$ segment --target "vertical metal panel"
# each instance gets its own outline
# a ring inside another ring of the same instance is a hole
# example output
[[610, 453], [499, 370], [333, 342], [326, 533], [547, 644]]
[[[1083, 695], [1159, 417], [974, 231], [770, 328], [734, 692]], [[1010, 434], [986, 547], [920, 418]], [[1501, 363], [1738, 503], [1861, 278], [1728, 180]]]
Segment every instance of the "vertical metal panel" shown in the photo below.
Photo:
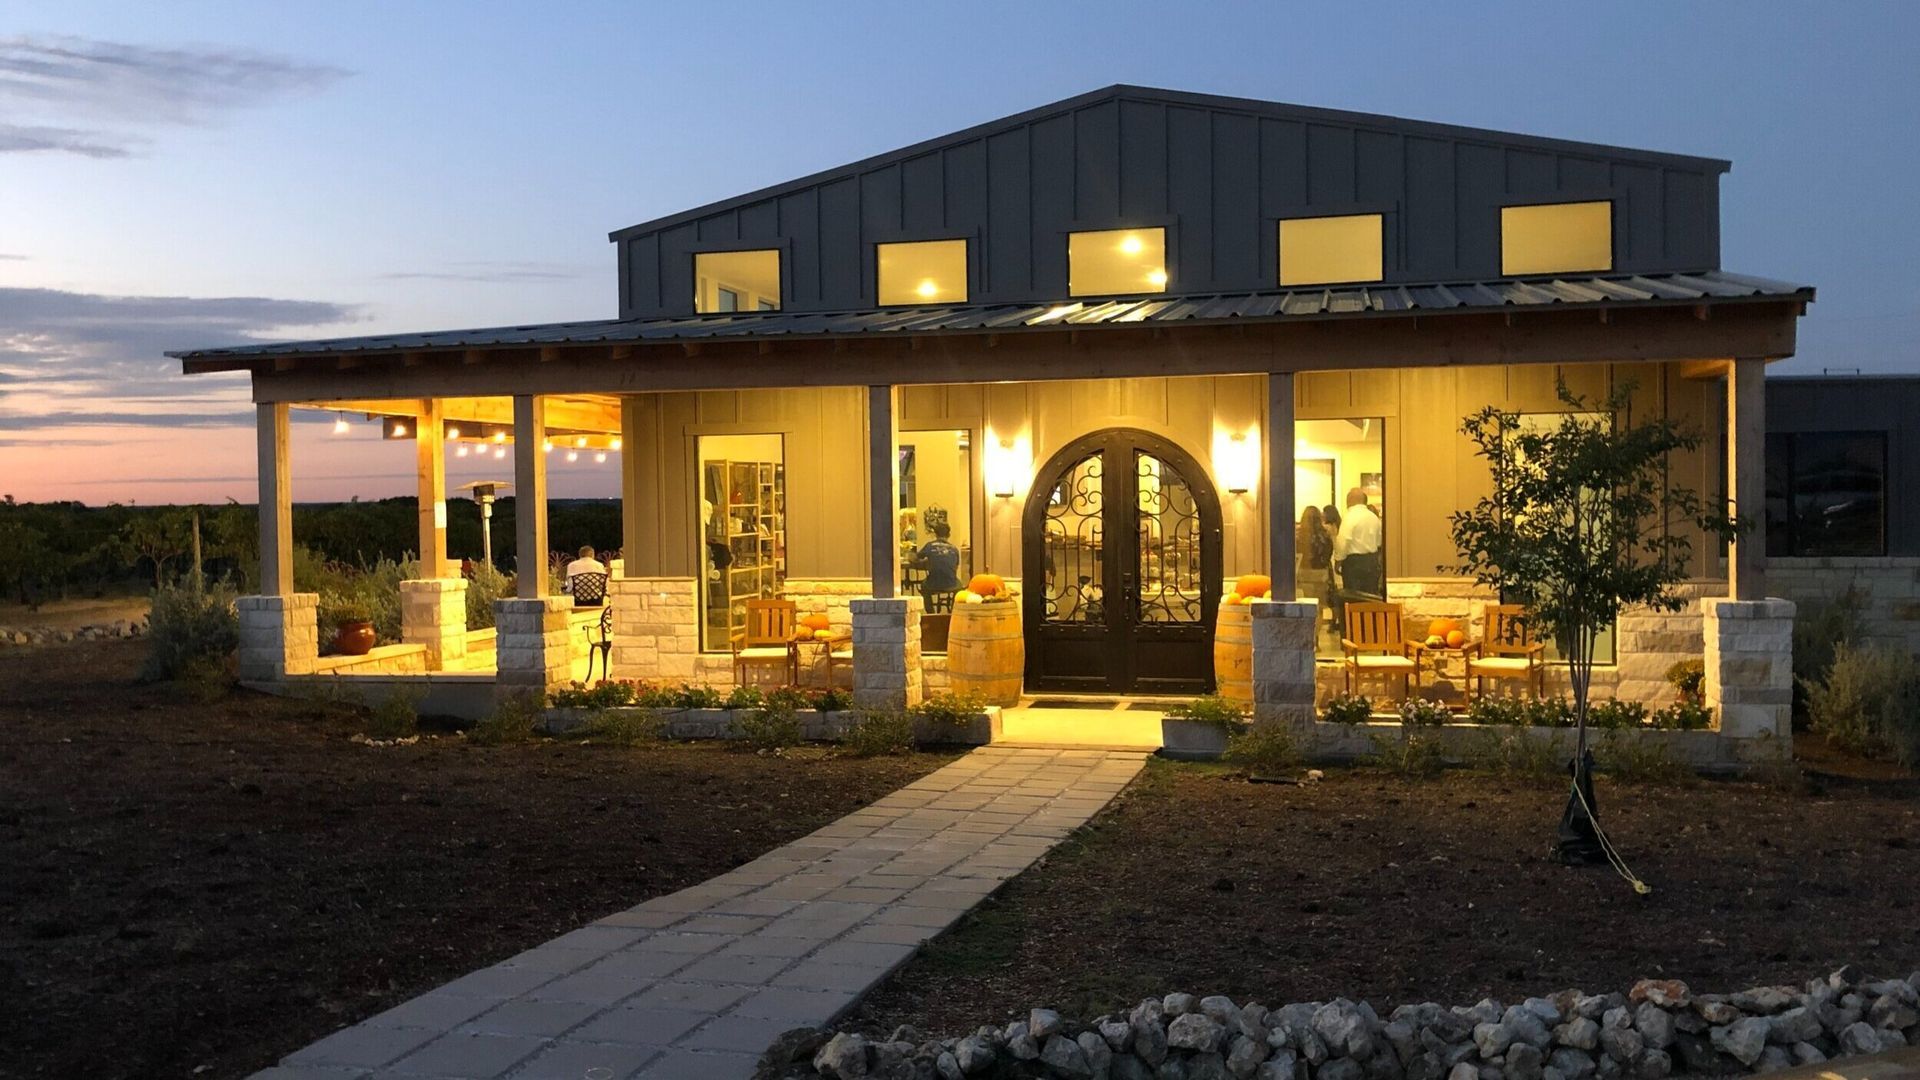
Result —
[[690, 224], [669, 230], [661, 238], [660, 263], [660, 295], [667, 310], [693, 310], [696, 290], [693, 268], [692, 249], [698, 242], [698, 229]]
[[1262, 228], [1258, 184], [1260, 159], [1257, 121], [1249, 116], [1215, 113], [1211, 132], [1213, 164], [1212, 216], [1208, 222], [1213, 241], [1212, 280], [1221, 288], [1244, 287], [1263, 284], [1261, 254], [1266, 230]]
[[1065, 234], [1077, 221], [1071, 184], [1074, 173], [1074, 121], [1070, 114], [1042, 120], [1031, 125], [1029, 145], [1031, 168], [1028, 191], [1031, 205], [1032, 287], [1039, 295], [1066, 296], [1068, 292], [1067, 244]]
[[862, 254], [865, 247], [861, 238], [859, 181], [850, 178], [828, 184], [820, 189], [819, 226], [820, 304], [827, 309], [861, 307]]
[[1531, 151], [1509, 149], [1504, 154], [1506, 173], [1505, 193], [1510, 196], [1533, 197], [1552, 195], [1559, 190], [1555, 155]]
[[1354, 135], [1352, 128], [1310, 123], [1307, 128], [1307, 148], [1308, 204], [1335, 204], [1350, 203], [1356, 201]]
[[901, 219], [904, 230], [932, 235], [945, 229], [945, 182], [942, 156], [936, 152], [909, 159], [901, 164]]
[[1588, 192], [1604, 190], [1610, 186], [1608, 164], [1601, 160], [1562, 154], [1559, 159], [1559, 181], [1561, 190], [1575, 192]]
[[1456, 268], [1456, 204], [1453, 142], [1409, 137], [1405, 147], [1407, 179], [1398, 230], [1405, 255], [1404, 272], [1416, 280], [1438, 280], [1452, 275]]
[[1665, 267], [1700, 266], [1717, 260], [1716, 237], [1703, 215], [1709, 207], [1704, 188], [1709, 186], [1701, 174], [1666, 168], [1663, 172], [1667, 232]]
[[902, 229], [901, 202], [901, 165], [895, 164], [882, 167], [862, 175], [859, 182], [860, 202], [860, 221], [864, 239], [870, 242], [874, 236], [895, 234]]
[[697, 239], [702, 243], [735, 241], [739, 236], [738, 211], [730, 211], [701, 219], [695, 223]]
[[777, 200], [769, 199], [742, 207], [738, 214], [738, 239], [745, 241], [764, 241], [770, 244], [778, 241], [781, 237], [779, 227], [779, 209]]
[[1167, 212], [1167, 177], [1166, 108], [1156, 103], [1122, 101], [1120, 108], [1119, 184], [1120, 213], [1123, 218], [1159, 217]]
[[1028, 130], [1023, 128], [990, 137], [987, 142], [988, 189], [987, 194], [988, 231], [983, 239], [982, 264], [991, 294], [995, 298], [1028, 296], [1034, 294], [1030, 150]]
[[1264, 216], [1277, 216], [1305, 205], [1308, 201], [1306, 142], [1305, 126], [1298, 122], [1262, 118], [1259, 125], [1262, 203]]
[[[946, 232], [951, 233], [984, 231], [987, 221], [987, 184], [986, 143], [980, 139], [947, 150], [944, 155], [944, 207], [943, 214]], [[970, 250], [969, 255], [977, 261], [979, 252]]]
[[1169, 291], [1200, 291], [1218, 287], [1212, 272], [1212, 155], [1211, 112], [1197, 109], [1168, 108], [1169, 210], [1179, 218], [1180, 225], [1169, 238]]
[[786, 291], [781, 298], [784, 307], [805, 307], [819, 304], [821, 297], [821, 232], [819, 212], [819, 189], [814, 188], [780, 198], [778, 205], [778, 214], [781, 234], [793, 241], [788, 256]]
[[1465, 277], [1497, 277], [1501, 268], [1498, 206], [1505, 188], [1505, 171], [1501, 153], [1498, 149], [1475, 144], [1455, 143], [1455, 165], [1456, 265]]
[[1615, 248], [1620, 267], [1634, 269], [1666, 265], [1664, 227], [1664, 200], [1659, 169], [1650, 166], [1616, 163], [1610, 167], [1611, 188], [1620, 194], [1623, 206], [1617, 205]]
[[1078, 110], [1074, 113], [1074, 166], [1073, 181], [1076, 217], [1081, 220], [1108, 220], [1120, 216], [1120, 127], [1118, 102], [1111, 101]]

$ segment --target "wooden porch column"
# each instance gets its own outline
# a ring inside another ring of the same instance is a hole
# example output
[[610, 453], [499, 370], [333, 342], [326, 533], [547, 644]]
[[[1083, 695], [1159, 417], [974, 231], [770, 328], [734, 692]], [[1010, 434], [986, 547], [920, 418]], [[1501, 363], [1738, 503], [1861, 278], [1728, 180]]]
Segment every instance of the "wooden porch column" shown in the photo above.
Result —
[[1295, 488], [1294, 395], [1292, 372], [1277, 372], [1268, 374], [1265, 445], [1266, 455], [1269, 565], [1274, 601], [1293, 601], [1297, 596], [1295, 534], [1293, 512], [1296, 499]]
[[443, 579], [450, 576], [446, 542], [447, 522], [443, 405], [439, 399], [426, 399], [419, 402], [415, 427], [417, 470], [418, 551], [420, 567], [417, 577], [423, 579]]
[[287, 596], [293, 594], [291, 501], [289, 447], [289, 404], [280, 402], [258, 404], [257, 409], [257, 435], [258, 447], [260, 595]]
[[1727, 379], [1728, 491], [1734, 513], [1748, 519], [1750, 527], [1738, 535], [1732, 543], [1729, 559], [1729, 598], [1738, 601], [1754, 601], [1766, 599], [1765, 564], [1765, 359], [1740, 357], [1731, 363]]
[[896, 595], [899, 555], [898, 541], [897, 432], [893, 385], [873, 385], [868, 387], [868, 479], [870, 495], [870, 537], [872, 593], [873, 598], [891, 598]]
[[542, 446], [546, 431], [544, 398], [537, 395], [515, 395], [513, 399], [514, 433], [516, 552], [516, 597], [523, 599], [538, 599], [547, 596], [547, 567], [548, 551], [546, 459]]

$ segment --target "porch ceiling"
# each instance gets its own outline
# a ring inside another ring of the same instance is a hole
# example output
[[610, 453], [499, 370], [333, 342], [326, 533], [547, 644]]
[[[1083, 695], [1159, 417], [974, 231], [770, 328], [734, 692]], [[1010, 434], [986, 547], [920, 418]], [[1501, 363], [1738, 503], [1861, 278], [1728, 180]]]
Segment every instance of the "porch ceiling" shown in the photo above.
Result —
[[189, 373], [253, 369], [270, 360], [272, 370], [287, 370], [304, 360], [351, 366], [357, 357], [395, 356], [412, 365], [431, 355], [455, 354], [468, 363], [482, 363], [491, 351], [530, 350], [542, 361], [563, 357], [565, 346], [611, 346], [613, 359], [627, 359], [636, 345], [673, 344], [694, 352], [700, 343], [878, 339], [971, 335], [1007, 336], [1097, 328], [1248, 326], [1310, 321], [1407, 319], [1420, 317], [1598, 310], [1603, 321], [1611, 310], [1674, 307], [1693, 308], [1703, 319], [1711, 308], [1759, 303], [1804, 304], [1815, 298], [1811, 287], [1714, 270], [1688, 274], [1567, 276], [1545, 279], [1281, 290], [1246, 293], [1119, 298], [1037, 304], [895, 307], [832, 312], [761, 312], [629, 320], [602, 320], [279, 343], [168, 352]]

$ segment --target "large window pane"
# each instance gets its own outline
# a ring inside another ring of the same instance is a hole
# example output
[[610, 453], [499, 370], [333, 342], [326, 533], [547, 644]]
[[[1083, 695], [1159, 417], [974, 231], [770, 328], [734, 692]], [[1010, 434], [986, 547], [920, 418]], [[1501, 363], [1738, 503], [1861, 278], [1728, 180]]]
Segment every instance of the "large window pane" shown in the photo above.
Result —
[[1069, 291], [1072, 296], [1120, 295], [1165, 292], [1168, 282], [1165, 254], [1165, 228], [1148, 228], [1107, 230], [1071, 233], [1069, 237]]
[[1314, 598], [1320, 605], [1318, 652], [1324, 656], [1340, 656], [1344, 603], [1383, 599], [1385, 595], [1385, 545], [1384, 420], [1377, 418], [1300, 420], [1295, 423], [1296, 573], [1300, 595]]
[[1885, 549], [1886, 436], [1883, 432], [1822, 432], [1777, 435], [1768, 439], [1767, 547], [1770, 554], [1816, 557], [1884, 555]]
[[953, 596], [973, 574], [972, 494], [973, 490], [971, 436], [968, 430], [904, 431], [899, 436], [900, 525], [903, 591], [923, 596], [922, 652], [945, 653]]
[[1501, 213], [1503, 273], [1510, 276], [1579, 271], [1604, 271], [1612, 269], [1612, 202], [1595, 202], [1503, 207]]
[[968, 297], [966, 240], [956, 240], [876, 244], [878, 302], [882, 305], [964, 303]]
[[778, 310], [781, 301], [779, 251], [763, 250], [699, 253], [694, 256], [696, 286], [695, 309], [697, 313], [714, 313], [763, 310]]
[[1278, 281], [1282, 286], [1379, 281], [1383, 272], [1383, 217], [1377, 213], [1282, 220], [1279, 224]]
[[786, 505], [783, 436], [771, 434], [700, 436], [697, 443], [701, 552], [700, 602], [703, 648], [712, 651], [728, 651], [733, 636], [744, 629], [746, 600], [777, 597], [786, 576]]

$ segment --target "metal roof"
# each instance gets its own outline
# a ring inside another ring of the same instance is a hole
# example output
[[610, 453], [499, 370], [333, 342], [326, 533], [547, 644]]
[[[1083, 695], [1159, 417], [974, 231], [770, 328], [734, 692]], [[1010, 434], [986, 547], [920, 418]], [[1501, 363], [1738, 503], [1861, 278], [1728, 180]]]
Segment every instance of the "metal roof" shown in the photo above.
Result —
[[1286, 320], [1467, 313], [1550, 307], [1622, 307], [1757, 301], [1812, 301], [1812, 287], [1714, 270], [1682, 274], [1586, 276], [1402, 285], [1377, 285], [1194, 295], [1161, 295], [1062, 301], [1048, 304], [946, 305], [823, 312], [747, 312], [622, 320], [617, 319], [383, 335], [173, 351], [166, 356], [186, 360], [487, 347], [633, 343], [735, 339], [866, 337], [960, 332], [999, 333], [1124, 324], [1213, 325]]

